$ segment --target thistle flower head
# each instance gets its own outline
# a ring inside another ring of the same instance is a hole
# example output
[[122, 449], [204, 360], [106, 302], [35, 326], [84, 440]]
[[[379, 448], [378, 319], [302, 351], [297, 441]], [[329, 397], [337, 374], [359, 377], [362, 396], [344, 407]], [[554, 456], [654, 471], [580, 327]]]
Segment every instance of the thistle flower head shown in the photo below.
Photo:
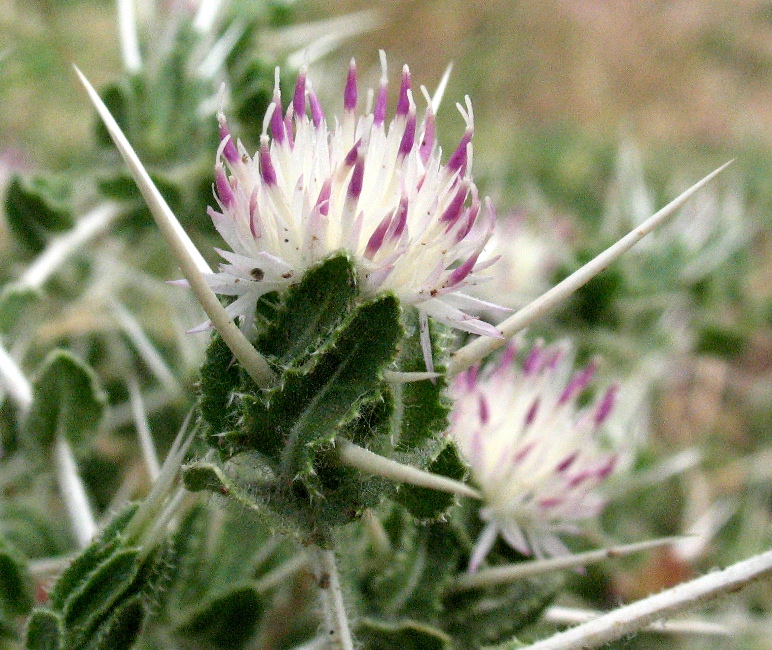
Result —
[[455, 403], [449, 432], [470, 465], [472, 476], [483, 494], [485, 505], [480, 514], [487, 523], [473, 552], [469, 571], [476, 570], [500, 533], [511, 546], [522, 554], [541, 557], [568, 553], [557, 533], [578, 531], [574, 522], [594, 516], [600, 511], [603, 501], [595, 488], [614, 470], [617, 455], [603, 449], [602, 430], [613, 406], [617, 386], [610, 387], [590, 406], [580, 408], [576, 400], [592, 379], [595, 368], [594, 362], [570, 377], [572, 363], [569, 345], [561, 344], [546, 347], [536, 344], [521, 364], [515, 362], [515, 347], [510, 345], [496, 365], [483, 370], [473, 367], [457, 376], [453, 388]]
[[232, 317], [242, 316], [242, 327], [249, 327], [258, 297], [272, 291], [280, 291], [297, 281], [305, 270], [335, 251], [346, 250], [354, 258], [364, 295], [392, 292], [403, 302], [417, 307], [424, 320], [429, 317], [470, 333], [501, 337], [497, 329], [467, 313], [490, 305], [459, 292], [477, 281], [480, 270], [492, 263], [477, 260], [494, 227], [495, 216], [489, 201], [481, 201], [471, 177], [473, 117], [471, 102], [458, 106], [467, 126], [458, 146], [444, 164], [435, 137], [435, 100], [422, 88], [426, 104], [420, 124], [409, 69], [404, 66], [395, 117], [387, 124], [387, 84], [385, 58], [382, 54], [383, 75], [377, 93], [369, 92], [365, 114], [357, 115], [359, 98], [355, 63], [350, 64], [343, 100], [343, 114], [330, 128], [305, 70], [301, 68], [291, 101], [284, 105], [277, 80], [273, 100], [266, 112], [259, 151], [252, 157], [231, 135], [224, 114], [219, 114], [221, 138], [215, 169], [218, 210], [209, 209], [215, 226], [232, 250], [220, 252], [225, 261], [209, 280], [214, 292], [237, 297], [228, 308]]

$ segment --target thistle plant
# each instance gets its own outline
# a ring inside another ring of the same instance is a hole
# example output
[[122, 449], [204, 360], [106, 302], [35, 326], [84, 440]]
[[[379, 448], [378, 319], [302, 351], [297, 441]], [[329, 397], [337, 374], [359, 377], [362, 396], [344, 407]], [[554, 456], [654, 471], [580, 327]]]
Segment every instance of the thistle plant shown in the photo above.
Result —
[[[5, 208], [15, 237], [31, 262], [7, 281], [0, 296], [0, 379], [3, 389], [0, 530], [0, 634], [10, 648], [46, 649], [438, 648], [599, 647], [772, 571], [768, 552], [552, 635], [555, 625], [597, 614], [559, 605], [585, 567], [680, 542], [670, 537], [618, 543], [600, 518], [636, 464], [617, 422], [624, 379], [608, 379], [596, 357], [578, 362], [571, 341], [545, 342], [526, 332], [678, 211], [724, 168], [714, 171], [534, 300], [480, 299], [497, 270], [497, 255], [488, 249], [498, 224], [492, 202], [481, 196], [472, 177], [474, 116], [470, 98], [457, 105], [462, 125], [454, 147], [443, 152], [435, 128], [450, 75], [416, 93], [408, 66], [402, 68], [395, 104], [388, 103], [390, 74], [382, 52], [377, 87], [363, 92], [362, 71], [349, 64], [338, 118], [326, 107], [323, 80], [314, 73], [314, 56], [330, 48], [324, 37], [277, 68], [249, 55], [254, 31], [293, 43], [288, 7], [266, 2], [263, 13], [230, 14], [226, 3], [204, 1], [154, 24], [158, 41], [140, 39], [134, 2], [118, 2], [125, 77], [99, 93], [77, 72], [101, 120], [96, 134], [104, 162], [97, 182], [18, 177], [9, 184]], [[680, 628], [723, 637], [732, 630], [693, 619]], [[67, 328], [74, 313], [89, 325]], [[40, 314], [40, 326], [23, 327]]]

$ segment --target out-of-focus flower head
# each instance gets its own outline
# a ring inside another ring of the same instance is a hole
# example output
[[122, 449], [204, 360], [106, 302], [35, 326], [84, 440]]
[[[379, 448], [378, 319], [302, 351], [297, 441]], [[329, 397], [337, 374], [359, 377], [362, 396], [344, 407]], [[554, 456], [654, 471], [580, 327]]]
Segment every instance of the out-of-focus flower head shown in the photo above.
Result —
[[284, 110], [277, 77], [273, 100], [265, 117], [259, 151], [252, 158], [240, 142], [233, 141], [223, 112], [219, 114], [221, 139], [215, 170], [218, 210], [209, 209], [215, 226], [232, 250], [219, 252], [226, 261], [209, 280], [215, 292], [237, 298], [227, 308], [233, 317], [242, 317], [242, 328], [249, 329], [257, 300], [268, 292], [282, 290], [298, 280], [305, 270], [334, 252], [346, 249], [354, 258], [364, 295], [392, 292], [404, 303], [414, 305], [420, 312], [424, 331], [428, 317], [470, 333], [499, 337], [499, 331], [469, 313], [494, 306], [460, 292], [479, 280], [479, 272], [496, 260], [477, 261], [492, 232], [496, 217], [489, 201], [482, 202], [471, 177], [473, 116], [469, 98], [465, 107], [457, 105], [466, 123], [466, 131], [445, 164], [435, 138], [435, 113], [439, 97], [432, 99], [425, 88], [421, 89], [427, 105], [419, 125], [409, 69], [404, 66], [395, 117], [387, 124], [387, 82], [385, 58], [382, 54], [383, 75], [377, 93], [369, 92], [365, 113], [357, 117], [358, 95], [356, 68], [352, 60], [343, 97], [343, 116], [330, 129], [305, 69], [300, 70], [292, 99]]
[[596, 516], [605, 503], [596, 488], [613, 472], [618, 455], [604, 446], [603, 428], [613, 408], [617, 387], [611, 386], [589, 406], [579, 407], [577, 400], [592, 379], [596, 366], [594, 362], [571, 376], [572, 362], [571, 347], [566, 343], [545, 347], [537, 342], [521, 364], [515, 360], [515, 345], [508, 347], [497, 364], [483, 368], [473, 367], [458, 375], [453, 386], [455, 400], [449, 432], [470, 466], [472, 476], [486, 501], [479, 515], [486, 523], [473, 552], [469, 568], [471, 572], [478, 568], [500, 534], [515, 549], [525, 555], [550, 556], [568, 553], [558, 534], [580, 532], [575, 522]]

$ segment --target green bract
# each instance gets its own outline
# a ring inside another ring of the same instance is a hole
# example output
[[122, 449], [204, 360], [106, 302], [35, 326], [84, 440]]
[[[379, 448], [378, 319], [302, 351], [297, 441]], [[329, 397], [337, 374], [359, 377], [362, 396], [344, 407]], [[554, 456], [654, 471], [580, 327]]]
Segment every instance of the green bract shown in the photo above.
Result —
[[[201, 375], [201, 407], [209, 444], [219, 451], [219, 464], [206, 459], [189, 464], [185, 470], [186, 485], [191, 490], [207, 489], [225, 494], [254, 509], [266, 509], [293, 520], [296, 532], [313, 539], [331, 527], [349, 522], [393, 492], [396, 486], [342, 465], [336, 458], [336, 442], [343, 438], [374, 452], [422, 468], [434, 465], [438, 472], [460, 479], [464, 470], [452, 451], [441, 453], [446, 444], [440, 435], [446, 426], [448, 409], [442, 394], [444, 380], [415, 382], [394, 387], [382, 379], [386, 370], [413, 372], [425, 370], [415, 310], [403, 312], [395, 297], [388, 294], [363, 300], [352, 260], [345, 255], [337, 255], [310, 269], [302, 279], [278, 298], [279, 304], [258, 306], [258, 318], [264, 320], [255, 344], [278, 375], [275, 384], [267, 390], [259, 390], [237, 365], [219, 336], [214, 334]], [[421, 504], [411, 489], [401, 488], [399, 499], [411, 504], [419, 518], [438, 518], [455, 500], [424, 489]]]

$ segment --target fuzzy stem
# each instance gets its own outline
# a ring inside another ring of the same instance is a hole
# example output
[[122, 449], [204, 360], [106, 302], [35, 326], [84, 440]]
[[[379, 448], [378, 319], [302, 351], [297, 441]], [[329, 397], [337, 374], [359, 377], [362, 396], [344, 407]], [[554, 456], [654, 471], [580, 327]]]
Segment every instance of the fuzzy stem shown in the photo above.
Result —
[[461, 575], [457, 578], [452, 586], [453, 591], [461, 591], [515, 582], [524, 578], [564, 569], [591, 564], [611, 558], [620, 557], [680, 541], [684, 537], [667, 537], [658, 539], [575, 554], [557, 557], [546, 560], [540, 560], [503, 565], [481, 570], [475, 573]]
[[737, 591], [753, 580], [772, 574], [772, 551], [768, 551], [737, 563], [723, 570], [711, 573], [612, 611], [604, 615], [529, 646], [522, 650], [572, 650], [576, 648], [590, 649], [599, 647], [645, 628], [651, 623], [695, 607], [725, 594]]
[[191, 289], [212, 323], [243, 367], [259, 387], [266, 388], [274, 381], [274, 375], [267, 363], [238, 328], [207, 283], [203, 273], [212, 273], [209, 267], [186, 233], [162, 196], [118, 125], [94, 89], [77, 67], [76, 71], [98, 113], [129, 168], [157, 224]]
[[72, 255], [84, 244], [108, 229], [121, 212], [117, 203], [108, 202], [98, 206], [81, 218], [73, 228], [64, 234], [54, 239], [17, 280], [13, 285], [19, 288], [39, 290], [52, 274]]
[[73, 530], [80, 548], [85, 548], [91, 541], [98, 530], [88, 499], [70, 444], [64, 435], [58, 434], [56, 438], [54, 456], [57, 472], [57, 477], [61, 494], [66, 506], [73, 526]]
[[[701, 635], [717, 637], [733, 637], [736, 633], [733, 629], [719, 623], [697, 619], [687, 619], [667, 622], [657, 621], [647, 626], [641, 631], [665, 634], [682, 634]], [[543, 613], [542, 621], [557, 624], [576, 624], [588, 622], [602, 616], [603, 612], [594, 610], [573, 608], [557, 606], [551, 606]]]
[[141, 71], [142, 67], [142, 61], [137, 30], [134, 0], [117, 0], [117, 8], [118, 24], [122, 58], [124, 66], [127, 72], [135, 74]]
[[344, 605], [334, 551], [321, 549], [317, 546], [313, 545], [307, 548], [312, 568], [318, 584], [324, 613], [324, 629], [323, 637], [327, 639], [328, 643], [327, 647], [331, 650], [353, 650], [354, 646]]
[[502, 339], [480, 337], [453, 353], [447, 368], [447, 376], [452, 376], [465, 370], [475, 363], [502, 346], [518, 332], [543, 316], [604, 270], [645, 236], [650, 233], [674, 215], [692, 195], [707, 184], [727, 167], [733, 161], [729, 161], [693, 185], [667, 205], [578, 270], [508, 318], [498, 326], [503, 335]]
[[396, 482], [405, 483], [477, 499], [482, 499], [480, 493], [464, 483], [397, 462], [374, 453], [346, 440], [338, 440], [338, 457], [343, 464], [373, 475], [380, 476]]

